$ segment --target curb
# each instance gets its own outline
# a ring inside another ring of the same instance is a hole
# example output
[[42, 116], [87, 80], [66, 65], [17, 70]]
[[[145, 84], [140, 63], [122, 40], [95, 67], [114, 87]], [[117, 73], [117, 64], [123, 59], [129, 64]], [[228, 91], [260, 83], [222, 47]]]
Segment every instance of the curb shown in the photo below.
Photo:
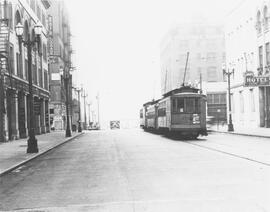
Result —
[[246, 136], [253, 137], [266, 138], [270, 138], [270, 134], [269, 136], [263, 135], [259, 135], [249, 134], [241, 133], [229, 132], [225, 132], [212, 130], [208, 130], [208, 132], [213, 132], [227, 134], [237, 135]]
[[83, 135], [85, 133], [83, 132], [79, 134], [78, 134], [73, 137], [68, 138], [64, 140], [64, 141], [60, 143], [55, 145], [55, 146], [48, 148], [50, 149], [44, 150], [44, 151], [37, 154], [32, 157], [25, 160], [5, 170], [0, 173], [0, 177], [1, 177], [6, 174], [10, 172], [27, 163], [39, 157], [56, 148], [76, 138]]

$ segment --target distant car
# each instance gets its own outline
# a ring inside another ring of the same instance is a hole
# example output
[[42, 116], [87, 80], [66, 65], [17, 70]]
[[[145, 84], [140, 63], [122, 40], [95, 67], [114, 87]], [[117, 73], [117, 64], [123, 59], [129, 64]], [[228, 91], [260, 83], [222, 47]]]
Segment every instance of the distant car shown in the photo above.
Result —
[[110, 121], [110, 129], [120, 129], [120, 121], [118, 120], [113, 120], [115, 121]]

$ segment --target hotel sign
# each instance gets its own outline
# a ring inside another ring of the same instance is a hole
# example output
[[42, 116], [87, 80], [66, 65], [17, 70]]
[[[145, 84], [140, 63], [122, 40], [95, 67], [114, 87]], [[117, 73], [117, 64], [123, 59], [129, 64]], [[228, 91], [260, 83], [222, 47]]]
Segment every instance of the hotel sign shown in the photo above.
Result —
[[250, 75], [246, 75], [244, 78], [244, 86], [248, 87], [265, 86], [270, 86], [270, 77], [268, 76], [258, 76]]

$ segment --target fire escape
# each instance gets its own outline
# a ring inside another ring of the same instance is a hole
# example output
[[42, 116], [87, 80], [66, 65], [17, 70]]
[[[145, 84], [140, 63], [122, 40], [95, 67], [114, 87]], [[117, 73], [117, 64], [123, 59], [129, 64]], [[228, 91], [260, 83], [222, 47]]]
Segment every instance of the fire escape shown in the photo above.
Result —
[[10, 81], [9, 85], [12, 89], [12, 79], [11, 81], [12, 74], [10, 69], [9, 50], [9, 44], [10, 32], [8, 15], [8, 11], [10, 11], [10, 4], [7, 4], [7, 1], [0, 1], [0, 142], [6, 141], [5, 140], [5, 135], [4, 130], [5, 122], [5, 118], [4, 114], [6, 113], [5, 102], [5, 89], [7, 81], [7, 76], [9, 76]]

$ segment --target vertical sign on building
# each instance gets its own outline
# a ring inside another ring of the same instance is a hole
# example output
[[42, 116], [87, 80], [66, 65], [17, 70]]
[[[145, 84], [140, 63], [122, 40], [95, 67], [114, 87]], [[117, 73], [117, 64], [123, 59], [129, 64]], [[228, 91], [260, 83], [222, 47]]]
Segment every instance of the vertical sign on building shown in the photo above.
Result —
[[50, 57], [53, 55], [54, 55], [54, 51], [53, 38], [53, 18], [50, 14], [48, 17], [48, 38], [49, 36], [48, 43], [48, 53]]

